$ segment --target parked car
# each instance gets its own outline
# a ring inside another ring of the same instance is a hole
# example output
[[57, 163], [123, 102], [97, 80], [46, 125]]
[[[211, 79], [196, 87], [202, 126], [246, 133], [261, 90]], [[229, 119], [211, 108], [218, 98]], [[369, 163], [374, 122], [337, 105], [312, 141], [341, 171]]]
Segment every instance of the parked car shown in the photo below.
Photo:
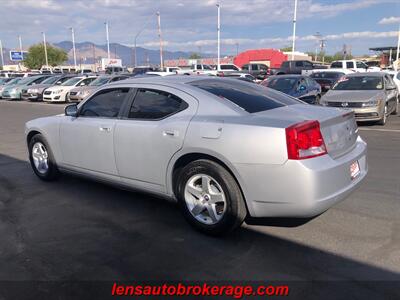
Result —
[[400, 71], [390, 70], [386, 70], [388, 71], [385, 71], [393, 80], [395, 83], [397, 87], [399, 92], [400, 92]]
[[264, 64], [254, 63], [249, 63], [251, 64], [246, 64], [242, 66], [242, 71], [249, 74], [253, 76], [257, 79], [259, 80], [263, 80], [269, 76], [270, 74], [269, 68], [268, 66]]
[[259, 85], [232, 79], [203, 76], [167, 76], [125, 80], [102, 87], [81, 103], [66, 106], [64, 116], [45, 117], [28, 122], [25, 129], [30, 161], [34, 172], [41, 179], [47, 181], [56, 179], [60, 171], [67, 171], [114, 183], [121, 186], [150, 192], [177, 200], [185, 217], [196, 228], [211, 235], [223, 234], [239, 226], [246, 217], [275, 217], [308, 218], [318, 215], [345, 198], [357, 187], [367, 174], [366, 143], [359, 137], [354, 115], [340, 110], [307, 105], [297, 99]]
[[23, 78], [15, 84], [11, 86], [8, 86], [3, 89], [2, 96], [3, 99], [14, 100], [21, 100], [22, 98], [22, 90], [30, 87], [40, 83], [51, 76], [53, 75], [39, 75], [37, 76], [27, 77]]
[[146, 72], [145, 75], [154, 76], [164, 76], [177, 75], [176, 72], [172, 72], [160, 71], [152, 71], [150, 72]]
[[318, 64], [316, 64], [312, 62], [305, 60], [294, 60], [290, 61], [291, 60], [282, 62], [281, 67], [277, 70], [275, 74], [277, 75], [292, 74], [300, 74], [306, 75], [308, 74], [303, 72], [306, 71], [316, 69], [321, 69], [328, 68]]
[[224, 74], [223, 77], [234, 78], [245, 81], [252, 82], [256, 82], [256, 78], [253, 76], [247, 73], [239, 72], [232, 72], [230, 73]]
[[180, 75], [217, 75], [218, 71], [214, 69], [209, 65], [201, 64], [193, 64], [192, 66], [188, 67], [181, 67], [180, 70], [177, 70], [176, 73]]
[[94, 81], [85, 86], [79, 86], [71, 90], [68, 95], [69, 99], [67, 100], [72, 101], [81, 101], [88, 96], [99, 87], [105, 84], [115, 82], [129, 78], [128, 76], [124, 75], [107, 75], [105, 76], [101, 76], [97, 77]]
[[145, 72], [156, 71], [156, 69], [152, 67], [148, 66], [137, 66], [139, 67], [135, 67], [132, 72], [132, 76], [136, 76], [139, 75], [147, 73]]
[[51, 76], [39, 84], [37, 84], [31, 87], [22, 89], [22, 99], [32, 101], [43, 101], [43, 94], [44, 90], [52, 86], [56, 86], [60, 85], [64, 82], [76, 76], [77, 75], [54, 75], [56, 76]]
[[368, 65], [361, 61], [355, 60], [340, 60], [336, 61], [333, 61], [330, 66], [331, 69], [347, 69], [351, 70], [355, 72], [366, 72], [368, 69]]
[[338, 71], [334, 71], [335, 69], [332, 70], [328, 69], [330, 70], [314, 72], [309, 76], [313, 79], [318, 83], [321, 87], [322, 92], [326, 92], [343, 76], [347, 73]]
[[355, 116], [358, 121], [377, 121], [381, 125], [385, 125], [388, 115], [392, 114], [397, 114], [398, 110], [398, 100], [399, 94], [396, 85], [388, 74], [382, 72], [372, 73], [374, 72], [355, 73], [344, 76], [337, 82], [335, 86], [322, 97], [321, 101], [321, 105], [333, 107], [349, 108], [355, 112]]
[[274, 89], [299, 99], [310, 104], [319, 104], [321, 96], [321, 88], [319, 84], [313, 79], [307, 76], [297, 75], [276, 75], [270, 77], [260, 84], [273, 89]]
[[96, 79], [98, 76], [78, 76], [70, 79], [66, 81], [59, 85], [48, 88], [43, 92], [43, 101], [48, 102], [66, 102], [69, 100], [68, 93], [73, 89], [79, 86], [80, 87], [86, 86]]
[[234, 64], [220, 64], [220, 70], [223, 71], [242, 71], [240, 70], [242, 69]]
[[14, 86], [21, 80], [22, 80], [22, 77], [18, 77], [14, 78], [10, 77], [4, 78], [8, 80], [10, 80], [4, 83], [0, 86], [0, 98], [2, 98], [2, 93], [5, 88], [9, 87]]

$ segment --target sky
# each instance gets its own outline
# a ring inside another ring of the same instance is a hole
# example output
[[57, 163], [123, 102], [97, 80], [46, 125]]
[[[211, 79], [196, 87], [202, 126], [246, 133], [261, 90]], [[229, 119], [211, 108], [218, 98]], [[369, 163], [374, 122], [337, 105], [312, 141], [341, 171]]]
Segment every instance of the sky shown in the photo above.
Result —
[[[22, 36], [23, 47], [42, 41], [41, 32], [45, 32], [48, 43], [54, 43], [71, 39], [70, 27], [74, 28], [76, 42], [90, 41], [99, 44], [106, 44], [105, 21], [109, 23], [110, 42], [116, 42], [126, 45], [133, 45], [135, 36], [140, 32], [137, 38], [137, 46], [155, 49], [159, 48], [156, 11], [160, 12], [162, 33], [165, 49], [173, 51], [177, 50], [210, 53], [216, 53], [217, 21], [217, 2], [221, 8], [221, 54], [234, 54], [247, 49], [270, 48], [280, 48], [291, 45], [292, 37], [292, 24], [295, 0], [134, 0], [0, 0], [0, 38], [5, 48], [18, 48], [18, 35]], [[370, 54], [369, 47], [396, 46], [400, 20], [400, 0], [298, 0], [296, 43], [296, 51], [314, 51], [318, 44], [315, 35], [318, 31], [325, 40], [325, 51], [332, 54], [342, 50], [345, 43], [354, 55]]]

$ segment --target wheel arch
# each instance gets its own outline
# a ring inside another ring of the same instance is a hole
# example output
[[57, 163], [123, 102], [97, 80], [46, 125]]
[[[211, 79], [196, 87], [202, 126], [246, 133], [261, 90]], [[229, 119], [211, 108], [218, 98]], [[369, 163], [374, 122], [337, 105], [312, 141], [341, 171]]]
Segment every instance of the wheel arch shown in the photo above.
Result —
[[27, 135], [26, 140], [26, 141], [29, 146], [30, 141], [34, 135], [35, 136], [37, 134], [43, 134], [37, 130], [33, 129], [32, 130], [31, 129]]
[[249, 209], [246, 197], [245, 187], [241, 177], [234, 166], [224, 157], [216, 153], [210, 152], [206, 150], [201, 150], [197, 149], [192, 151], [188, 151], [175, 156], [171, 161], [168, 168], [167, 183], [167, 193], [175, 197], [177, 178], [179, 172], [184, 166], [193, 161], [200, 159], [206, 159], [210, 160], [219, 164], [227, 170], [232, 176], [237, 183], [242, 194], [243, 198], [245, 202], [247, 212], [251, 214], [251, 212]]

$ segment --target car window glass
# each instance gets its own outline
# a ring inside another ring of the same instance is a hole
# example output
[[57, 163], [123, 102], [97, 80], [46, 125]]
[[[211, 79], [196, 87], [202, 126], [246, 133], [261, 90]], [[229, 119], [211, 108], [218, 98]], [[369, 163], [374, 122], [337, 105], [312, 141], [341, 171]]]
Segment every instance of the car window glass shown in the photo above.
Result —
[[252, 83], [241, 81], [236, 82], [210, 79], [202, 79], [187, 83], [205, 91], [218, 97], [220, 101], [227, 100], [234, 104], [245, 111], [250, 113], [254, 113], [294, 104], [300, 104], [301, 102], [294, 99], [294, 98], [287, 96], [282, 93], [274, 91], [261, 85], [255, 85]]
[[396, 76], [396, 78], [400, 80], [400, 72], [398, 72]]
[[331, 68], [342, 68], [342, 62], [334, 62], [331, 64]]
[[234, 70], [239, 71], [239, 68], [233, 65], [232, 68]]
[[115, 118], [117, 117], [122, 106], [124, 100], [129, 91], [129, 88], [120, 88], [116, 89], [110, 89], [101, 91], [95, 95], [83, 105], [79, 115], [86, 117], [94, 117]]
[[367, 67], [364, 63], [360, 62], [356, 62], [356, 67], [359, 68], [366, 68]]
[[254, 65], [250, 65], [252, 66], [252, 70], [254, 71], [258, 71], [259, 70], [259, 66], [256, 64], [252, 64]]
[[248, 65], [244, 65], [242, 68], [242, 70], [248, 71], [249, 70], [249, 66]]
[[353, 62], [346, 62], [346, 68], [351, 69], [349, 68], [354, 68]]
[[295, 63], [295, 67], [303, 67], [303, 62], [301, 61], [296, 61]]
[[139, 89], [136, 95], [129, 112], [129, 118], [142, 119], [152, 119], [154, 120], [163, 118], [185, 109], [188, 107], [188, 104], [178, 97], [169, 93], [162, 91], [147, 89]]

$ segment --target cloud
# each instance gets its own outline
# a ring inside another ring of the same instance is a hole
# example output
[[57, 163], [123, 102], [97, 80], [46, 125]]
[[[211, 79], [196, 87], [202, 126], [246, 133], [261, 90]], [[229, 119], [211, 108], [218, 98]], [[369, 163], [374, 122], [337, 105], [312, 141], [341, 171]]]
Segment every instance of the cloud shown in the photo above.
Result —
[[396, 17], [393, 16], [389, 17], [385, 17], [381, 19], [381, 20], [377, 23], [381, 25], [396, 24], [400, 24], [400, 17]]

